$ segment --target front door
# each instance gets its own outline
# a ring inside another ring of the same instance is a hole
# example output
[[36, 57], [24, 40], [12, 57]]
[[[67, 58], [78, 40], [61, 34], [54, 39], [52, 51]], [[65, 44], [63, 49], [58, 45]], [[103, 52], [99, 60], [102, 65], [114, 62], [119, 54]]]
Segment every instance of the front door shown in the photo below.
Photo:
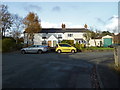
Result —
[[52, 47], [50, 46], [52, 46], [52, 42], [50, 41], [48, 41], [48, 46]]
[[55, 47], [57, 43], [57, 41], [53, 41], [53, 47]]

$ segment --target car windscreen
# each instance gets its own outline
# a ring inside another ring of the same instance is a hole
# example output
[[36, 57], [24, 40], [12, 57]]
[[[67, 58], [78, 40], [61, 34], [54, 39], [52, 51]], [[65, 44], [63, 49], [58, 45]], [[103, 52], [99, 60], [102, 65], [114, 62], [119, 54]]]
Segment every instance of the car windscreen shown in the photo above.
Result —
[[64, 47], [72, 47], [70, 45], [64, 44], [59, 44], [59, 46]]

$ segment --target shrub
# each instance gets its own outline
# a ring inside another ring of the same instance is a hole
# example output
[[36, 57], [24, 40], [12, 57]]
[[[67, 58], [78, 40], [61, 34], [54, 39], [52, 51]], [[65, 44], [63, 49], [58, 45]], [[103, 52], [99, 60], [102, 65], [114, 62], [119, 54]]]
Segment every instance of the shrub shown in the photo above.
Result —
[[81, 48], [79, 43], [77, 42], [76, 42], [75, 46], [78, 50], [79, 49]]
[[79, 50], [81, 50], [83, 48], [81, 43], [80, 45], [78, 42], [76, 42], [75, 47]]
[[2, 51], [5, 52], [12, 51], [16, 49], [16, 44], [14, 39], [10, 38], [4, 38], [2, 41]]

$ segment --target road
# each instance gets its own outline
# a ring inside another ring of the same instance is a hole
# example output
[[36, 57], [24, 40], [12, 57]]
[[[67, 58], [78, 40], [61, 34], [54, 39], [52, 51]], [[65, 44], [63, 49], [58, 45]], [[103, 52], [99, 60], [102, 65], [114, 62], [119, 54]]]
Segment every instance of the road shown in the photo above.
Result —
[[9, 53], [3, 54], [2, 65], [2, 70], [3, 68], [2, 75], [2, 81], [3, 85], [2, 88], [118, 88], [119, 86], [119, 78], [117, 74], [110, 68], [108, 66], [109, 63], [114, 63], [113, 54], [113, 52], [85, 52], [72, 54], [70, 53], [65, 53], [59, 54], [52, 52], [53, 53], [33, 54], [20, 54], [20, 52], [16, 52], [12, 53]]

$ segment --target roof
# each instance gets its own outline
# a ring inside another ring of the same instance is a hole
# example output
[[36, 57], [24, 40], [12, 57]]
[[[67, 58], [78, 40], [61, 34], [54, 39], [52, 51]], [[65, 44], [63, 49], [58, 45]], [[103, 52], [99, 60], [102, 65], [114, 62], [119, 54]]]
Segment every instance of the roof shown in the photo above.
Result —
[[[88, 29], [82, 28], [63, 28], [65, 29], [59, 28], [42, 28], [42, 30], [37, 33], [59, 33], [72, 32], [84, 32], [88, 31]], [[24, 31], [24, 33], [25, 33], [25, 32]]]

